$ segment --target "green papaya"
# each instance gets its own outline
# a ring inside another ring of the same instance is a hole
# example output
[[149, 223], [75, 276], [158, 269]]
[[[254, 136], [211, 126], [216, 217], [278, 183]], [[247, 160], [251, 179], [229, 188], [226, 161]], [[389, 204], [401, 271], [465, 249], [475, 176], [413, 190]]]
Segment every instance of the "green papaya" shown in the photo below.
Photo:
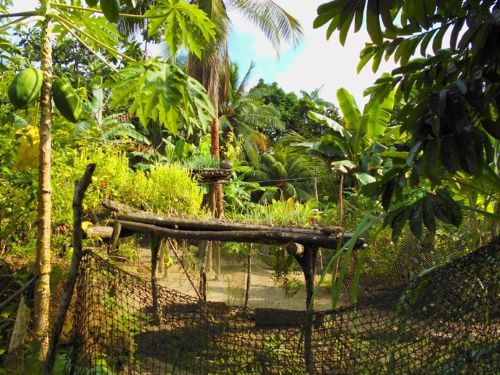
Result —
[[98, 4], [99, 0], [86, 0], [86, 4], [90, 7], [94, 7]]
[[119, 18], [120, 4], [119, 0], [101, 0], [101, 8], [106, 19], [111, 22], [117, 22]]
[[27, 108], [33, 105], [38, 98], [39, 97], [43, 80], [43, 74], [41, 70], [31, 67], [19, 72], [8, 88], [8, 96], [12, 104], [17, 108]]
[[68, 80], [66, 79], [57, 79], [53, 85], [53, 97], [55, 104], [57, 108], [64, 117], [69, 121], [73, 122], [77, 122], [81, 114], [82, 110], [80, 99]]

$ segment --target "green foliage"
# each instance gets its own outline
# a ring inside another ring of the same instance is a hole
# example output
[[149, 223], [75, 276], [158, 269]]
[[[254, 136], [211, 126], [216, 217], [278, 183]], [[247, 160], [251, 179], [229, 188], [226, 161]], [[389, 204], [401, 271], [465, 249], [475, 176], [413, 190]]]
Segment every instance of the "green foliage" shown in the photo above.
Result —
[[285, 133], [291, 131], [299, 133], [308, 139], [317, 138], [324, 134], [328, 128], [323, 122], [310, 117], [309, 113], [313, 111], [332, 119], [339, 123], [342, 123], [338, 110], [333, 104], [324, 100], [319, 97], [319, 88], [310, 93], [302, 92], [300, 98], [293, 92], [287, 93], [275, 83], [267, 84], [261, 79], [256, 86], [249, 91], [249, 95], [259, 99], [265, 104], [271, 104], [281, 113], [281, 120], [285, 125], [284, 129], [276, 128], [268, 128], [264, 127], [260, 129], [267, 137], [270, 141], [274, 142], [281, 138]]
[[[400, 66], [377, 80], [365, 93], [371, 96], [370, 103], [382, 102], [394, 95], [397, 110], [391, 121], [401, 125], [400, 132], [408, 137], [396, 152], [389, 156], [393, 165], [371, 190], [380, 195], [385, 209], [389, 209], [390, 201], [398, 202], [406, 190], [421, 186], [428, 191], [427, 198], [418, 197], [406, 208], [401, 207], [391, 213], [386, 221], [393, 229], [396, 238], [407, 220], [414, 234], [420, 235], [424, 211], [427, 215], [424, 224], [432, 231], [436, 219], [457, 225], [461, 222], [460, 205], [488, 215], [499, 216], [491, 202], [498, 201], [500, 188], [497, 166], [499, 117], [499, 46], [497, 42], [500, 31], [499, 17], [500, 9], [497, 2], [481, 1], [456, 1], [448, 2], [364, 0], [356, 3], [341, 0], [324, 4], [319, 8], [315, 28], [329, 23], [327, 37], [337, 30], [342, 44], [353, 20], [357, 31], [362, 26], [365, 7], [367, 28], [372, 41], [361, 51], [359, 70], [372, 59], [373, 71], [377, 71], [382, 55], [387, 59], [392, 56]], [[444, 35], [450, 33], [449, 47], [443, 43]], [[413, 57], [419, 53], [422, 57]]]
[[293, 152], [293, 150], [283, 145], [284, 146], [274, 148], [272, 152], [266, 153], [261, 156], [259, 163], [248, 175], [249, 181], [260, 181], [262, 186], [272, 186], [274, 189], [266, 189], [259, 199], [262, 203], [269, 202], [274, 199], [287, 199], [292, 197], [304, 202], [312, 198], [313, 194], [312, 187], [314, 174], [317, 164], [305, 155]]
[[173, 65], [161, 62], [155, 59], [151, 59], [144, 63], [133, 63], [121, 70], [113, 77], [114, 83], [110, 84], [113, 94], [110, 108], [114, 109], [128, 106], [130, 115], [136, 115], [143, 126], [147, 126], [150, 120], [162, 124], [171, 134], [177, 135], [182, 125], [186, 128], [182, 130], [188, 135], [192, 134], [195, 129], [204, 131], [214, 115], [213, 109], [205, 90], [201, 84], [187, 75], [179, 68]]
[[163, 37], [175, 61], [179, 48], [183, 45], [192, 53], [199, 58], [206, 44], [213, 41], [215, 35], [214, 26], [205, 12], [195, 5], [179, 0], [158, 0], [155, 5], [145, 12], [144, 17], [151, 17], [148, 27], [148, 37], [153, 37], [161, 28], [163, 31]]
[[269, 143], [265, 133], [272, 129], [277, 130], [284, 130], [284, 125], [281, 119], [280, 112], [271, 104], [263, 104], [260, 99], [255, 90], [251, 93], [246, 93], [246, 85], [253, 68], [253, 64], [242, 78], [239, 75], [239, 66], [232, 63], [230, 67], [229, 88], [226, 99], [221, 104], [219, 110], [219, 123], [224, 151], [230, 151], [230, 143], [232, 142], [234, 149], [241, 145], [242, 154], [240, 157], [245, 158], [251, 163], [255, 163], [259, 156], [259, 153], [268, 150]]
[[284, 226], [307, 227], [313, 225], [313, 222], [318, 219], [317, 202], [313, 201], [302, 203], [292, 198], [284, 200], [273, 200], [265, 204], [248, 203], [245, 208], [240, 211], [232, 212], [227, 212], [225, 216], [228, 218], [233, 218], [252, 223], [258, 223], [273, 226]]
[[[26, 241], [33, 238], [31, 234], [34, 230], [34, 225], [36, 217], [36, 200], [37, 194], [36, 171], [29, 169], [20, 169], [16, 167], [19, 158], [18, 149], [25, 139], [28, 144], [30, 137], [24, 137], [20, 131], [26, 123], [13, 113], [7, 111], [0, 114], [0, 187], [0, 255], [10, 248], [22, 248]], [[5, 82], [2, 78], [0, 85]], [[2, 93], [5, 95], [6, 89]]]
[[157, 165], [152, 167], [148, 173], [141, 171], [133, 171], [129, 169], [129, 162], [125, 154], [110, 147], [97, 149], [90, 147], [81, 151], [81, 153], [69, 156], [70, 160], [61, 160], [67, 155], [55, 155], [55, 159], [61, 161], [54, 169], [53, 183], [54, 187], [54, 223], [71, 223], [71, 199], [74, 187], [73, 182], [79, 178], [88, 163], [97, 163], [97, 168], [85, 199], [85, 209], [94, 209], [100, 206], [100, 198], [113, 198], [131, 205], [158, 213], [177, 215], [199, 215], [202, 199], [202, 191], [191, 178], [186, 170], [176, 165]]

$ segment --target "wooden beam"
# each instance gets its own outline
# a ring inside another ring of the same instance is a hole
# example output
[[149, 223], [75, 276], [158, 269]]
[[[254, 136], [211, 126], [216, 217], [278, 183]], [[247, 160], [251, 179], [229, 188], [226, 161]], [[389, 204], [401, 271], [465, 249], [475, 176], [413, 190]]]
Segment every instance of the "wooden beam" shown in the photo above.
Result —
[[84, 238], [95, 238], [108, 239], [112, 237], [113, 231], [113, 227], [109, 226], [96, 226], [92, 225], [87, 227], [84, 231]]
[[[119, 220], [122, 226], [122, 228], [138, 232], [149, 233], [171, 238], [234, 242], [249, 243], [258, 243], [285, 244], [289, 242], [295, 242], [328, 248], [337, 248], [338, 238], [321, 234], [311, 234], [290, 232], [286, 230], [280, 231], [272, 230], [234, 231], [184, 230], [166, 228], [154, 225], [128, 221]], [[347, 241], [348, 237], [343, 240]]]
[[304, 247], [302, 244], [294, 242], [290, 242], [286, 244], [286, 249], [289, 254], [293, 256], [302, 256], [304, 253]]
[[[317, 235], [324, 235], [336, 237], [340, 236], [342, 232], [342, 228], [338, 227], [330, 227], [319, 229], [270, 226], [253, 224], [227, 222], [222, 220], [216, 220], [212, 219], [208, 220], [179, 218], [177, 217], [167, 217], [151, 214], [147, 212], [138, 210], [124, 204], [107, 199], [103, 199], [102, 204], [107, 208], [116, 212], [115, 218], [118, 220], [128, 221], [132, 221], [145, 224], [149, 224], [161, 227], [188, 230], [233, 231], [252, 231], [257, 230], [276, 231], [280, 232], [285, 231], [293, 233]], [[349, 237], [350, 233], [346, 233], [343, 237]]]

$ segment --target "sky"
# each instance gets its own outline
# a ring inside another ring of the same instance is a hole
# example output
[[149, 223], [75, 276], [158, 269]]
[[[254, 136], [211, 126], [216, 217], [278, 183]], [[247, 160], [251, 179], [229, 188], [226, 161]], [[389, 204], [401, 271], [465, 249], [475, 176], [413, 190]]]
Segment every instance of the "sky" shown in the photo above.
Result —
[[[309, 92], [320, 87], [320, 97], [337, 104], [336, 91], [342, 87], [348, 89], [360, 104], [366, 103], [367, 99], [363, 95], [364, 89], [370, 86], [382, 72], [391, 70], [396, 66], [391, 61], [382, 63], [378, 73], [374, 74], [371, 70], [371, 66], [366, 66], [358, 75], [355, 70], [359, 60], [359, 53], [369, 39], [366, 30], [362, 29], [356, 34], [350, 33], [344, 48], [338, 41], [338, 34], [334, 33], [330, 39], [326, 41], [326, 27], [314, 30], [312, 26], [318, 6], [328, 0], [274, 0], [301, 22], [304, 33], [304, 37], [301, 43], [296, 47], [284, 45], [278, 53], [267, 40], [263, 33], [237, 13], [231, 13], [232, 29], [229, 40], [229, 50], [231, 59], [239, 64], [241, 72], [246, 72], [252, 61], [256, 65], [250, 80], [250, 85], [255, 84], [260, 78], [269, 83], [276, 82], [286, 91], [293, 91], [298, 93], [302, 90]], [[13, 11], [32, 10], [39, 2], [35, 0], [14, 0]]]

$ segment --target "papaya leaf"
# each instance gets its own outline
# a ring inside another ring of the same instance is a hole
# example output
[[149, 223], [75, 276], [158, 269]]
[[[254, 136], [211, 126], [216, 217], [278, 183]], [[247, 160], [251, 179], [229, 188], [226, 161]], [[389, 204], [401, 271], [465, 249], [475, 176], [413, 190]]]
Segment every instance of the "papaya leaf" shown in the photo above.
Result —
[[151, 18], [148, 28], [148, 36], [154, 36], [159, 30], [163, 30], [164, 39], [175, 60], [180, 47], [183, 46], [200, 58], [204, 46], [213, 41], [215, 36], [215, 26], [210, 20], [205, 12], [196, 5], [180, 0], [158, 0], [155, 5], [145, 12], [143, 16]]

